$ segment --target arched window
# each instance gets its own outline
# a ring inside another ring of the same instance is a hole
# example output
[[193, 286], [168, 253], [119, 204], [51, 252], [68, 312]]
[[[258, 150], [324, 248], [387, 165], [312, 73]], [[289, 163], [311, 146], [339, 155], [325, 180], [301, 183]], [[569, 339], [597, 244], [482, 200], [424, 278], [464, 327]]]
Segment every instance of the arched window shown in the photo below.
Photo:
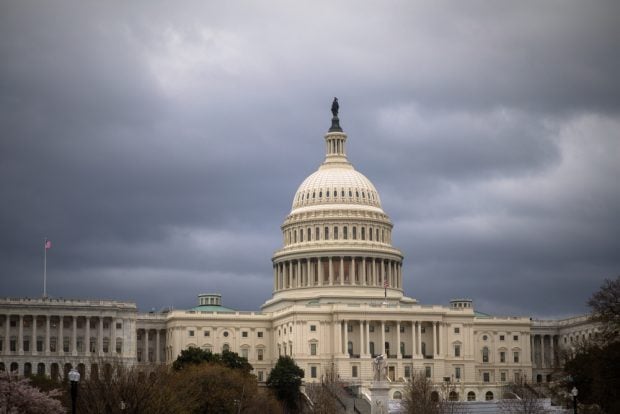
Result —
[[439, 395], [437, 391], [432, 391], [431, 394], [431, 401], [434, 402], [439, 402]]
[[467, 395], [467, 401], [475, 401], [476, 397], [475, 393], [473, 391], [469, 391]]
[[311, 241], [311, 230], [309, 227], [307, 230], [307, 240], [310, 241]]
[[45, 368], [46, 368], [44, 363], [38, 363], [37, 368], [37, 375], [41, 376], [45, 375]]
[[365, 240], [365, 229], [363, 226], [361, 229], [361, 240]]
[[305, 241], [303, 240], [304, 236], [304, 233], [302, 229], [300, 229], [299, 234], [300, 242], [301, 242]]
[[339, 228], [336, 226], [334, 226], [334, 240], [338, 240], [339, 236], [338, 232]]
[[449, 394], [449, 401], [458, 401], [458, 393], [455, 391], [451, 391]]
[[330, 196], [330, 192], [328, 189], [326, 192], [326, 197], [329, 198]]
[[378, 243], [379, 239], [379, 229], [376, 229], [375, 232], [375, 239]]
[[222, 348], [222, 352], [227, 352], [231, 349], [230, 348], [229, 344], [224, 344]]
[[352, 229], [352, 236], [353, 240], [356, 240], [357, 238], [357, 233], [355, 225]]
[[368, 232], [370, 242], [371, 241], [373, 240], [373, 232], [371, 227]]
[[343, 239], [346, 240], [348, 239], [348, 228], [349, 227], [345, 226], [343, 228]]
[[395, 391], [393, 395], [393, 399], [397, 400], [401, 400], [402, 398], [402, 393], [398, 391]]
[[324, 238], [325, 240], [329, 240], [329, 227], [325, 227], [324, 232]]
[[315, 240], [319, 240], [320, 238], [320, 231], [319, 227], [316, 227], [315, 230]]
[[488, 401], [493, 400], [494, 398], [493, 392], [489, 391], [485, 394], [485, 400]]
[[482, 362], [488, 363], [489, 361], [489, 351], [488, 347], [484, 347], [482, 350]]
[[297, 232], [296, 229], [293, 233], [293, 243], [297, 243]]

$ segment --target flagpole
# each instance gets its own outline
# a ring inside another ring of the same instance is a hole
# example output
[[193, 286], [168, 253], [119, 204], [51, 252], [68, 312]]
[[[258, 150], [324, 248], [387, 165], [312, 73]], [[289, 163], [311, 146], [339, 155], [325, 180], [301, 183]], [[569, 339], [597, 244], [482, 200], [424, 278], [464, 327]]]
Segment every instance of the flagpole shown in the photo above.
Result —
[[43, 294], [43, 298], [45, 298], [47, 297], [46, 288], [46, 262], [47, 242], [47, 238], [45, 238], [44, 241], [44, 279]]

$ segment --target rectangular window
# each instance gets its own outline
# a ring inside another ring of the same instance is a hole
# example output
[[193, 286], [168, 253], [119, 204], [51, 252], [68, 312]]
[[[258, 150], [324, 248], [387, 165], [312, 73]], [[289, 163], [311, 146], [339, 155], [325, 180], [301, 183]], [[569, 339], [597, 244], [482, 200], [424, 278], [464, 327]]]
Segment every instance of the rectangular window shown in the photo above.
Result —
[[390, 331], [390, 329], [389, 325], [385, 325], [384, 329], [386, 333]]
[[425, 366], [425, 377], [428, 378], [432, 378], [432, 367], [430, 366]]
[[514, 372], [514, 382], [518, 384], [519, 383], [521, 382], [521, 376], [519, 371], [515, 371], [517, 372]]
[[421, 327], [420, 330], [420, 331], [423, 335], [425, 332], [425, 327]]
[[518, 341], [519, 338], [518, 335], [514, 335], [513, 338], [514, 341]]
[[358, 366], [354, 365], [352, 367], [352, 376], [353, 378], [357, 378], [358, 376]]
[[189, 330], [188, 333], [189, 336], [192, 337], [194, 336], [194, 330]]
[[347, 240], [348, 238], [348, 227], [345, 226], [343, 229], [343, 236], [344, 240]]
[[519, 352], [515, 352], [517, 351], [513, 352], [513, 359], [514, 363], [519, 363]]
[[206, 337], [209, 337], [210, 335], [210, 331], [204, 331], [204, 334], [202, 334]]
[[460, 345], [455, 345], [454, 349], [454, 353], [455, 357], [460, 357], [461, 355], [460, 349], [461, 349]]
[[411, 366], [405, 364], [404, 371], [405, 378], [411, 378]]
[[[38, 339], [36, 343], [37, 352], [43, 352], [43, 341], [42, 339]], [[77, 349], [81, 352], [82, 352], [82, 349]]]
[[249, 352], [248, 348], [242, 348], [241, 351], [241, 356], [244, 358], [248, 359]]
[[259, 338], [263, 338], [263, 333], [262, 331], [258, 331], [257, 333], [257, 337]]
[[116, 329], [122, 329], [122, 323], [118, 322], [116, 324]]
[[320, 238], [320, 234], [319, 227], [316, 227], [315, 230], [315, 240], [319, 240]]
[[404, 333], [405, 331], [405, 326], [402, 326], [401, 324], [400, 329], [400, 333]]
[[370, 324], [369, 327], [369, 332], [374, 332], [374, 325]]
[[264, 350], [262, 348], [258, 348], [260, 349], [257, 349], [257, 359], [258, 361], [262, 361], [263, 359]]
[[339, 236], [339, 229], [338, 227], [334, 227], [334, 240], [338, 240]]
[[29, 352], [30, 350], [30, 343], [29, 339], [24, 338], [23, 343], [23, 349], [25, 352]]
[[257, 379], [259, 382], [263, 382], [264, 380], [264, 372], [261, 370], [260, 370], [257, 372], [258, 376], [257, 374]]
[[460, 379], [461, 377], [461, 367], [455, 367], [455, 377], [456, 379]]
[[349, 324], [347, 324], [347, 332], [351, 333], [352, 331], [353, 333], [353, 326]]
[[248, 332], [246, 331], [242, 331], [242, 336], [243, 338], [247, 338], [248, 336]]
[[316, 325], [310, 325], [310, 330], [311, 332], [315, 332], [316, 330]]
[[488, 372], [484, 372], [483, 375], [483, 382], [487, 382], [486, 383], [490, 382], [490, 373]]
[[325, 240], [329, 240], [329, 228], [327, 227], [325, 227], [324, 232], [324, 236]]
[[500, 341], [504, 341], [505, 340], [505, 336], [504, 335], [500, 335], [499, 338]]
[[455, 327], [454, 329], [454, 333], [457, 334], [461, 333], [460, 332], [460, 328], [459, 327]]
[[315, 343], [311, 343], [310, 346], [310, 355], [315, 356], [317, 355], [317, 344]]
[[316, 366], [312, 366], [310, 367], [311, 373], [311, 378], [317, 378], [317, 368]]
[[356, 227], [353, 227], [352, 232], [352, 236], [353, 240], [356, 240], [357, 238], [357, 232]]
[[500, 362], [505, 364], [506, 360], [505, 352], [501, 351], [503, 352], [500, 352]]
[[500, 381], [502, 382], [506, 382], [506, 372], [501, 372], [500, 375]]

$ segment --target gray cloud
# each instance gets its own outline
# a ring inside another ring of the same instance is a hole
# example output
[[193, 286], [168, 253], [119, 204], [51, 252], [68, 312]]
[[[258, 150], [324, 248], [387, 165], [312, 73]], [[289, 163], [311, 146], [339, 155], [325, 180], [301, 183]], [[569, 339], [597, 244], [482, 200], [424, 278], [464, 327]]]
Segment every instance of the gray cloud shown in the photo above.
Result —
[[453, 296], [470, 296], [483, 311], [545, 316], [583, 312], [585, 300], [604, 278], [619, 274], [620, 192], [617, 188], [619, 146], [620, 60], [616, 54], [620, 11], [617, 2], [580, 3], [522, 2], [513, 4], [396, 2], [389, 8], [366, 2], [294, 4], [287, 2], [186, 3], [182, 7], [150, 2], [115, 3], [57, 2], [50, 4], [5, 1], [0, 10], [0, 195], [0, 293], [12, 296], [40, 295], [43, 236], [55, 241], [49, 260], [50, 290], [56, 296], [109, 297], [136, 300], [141, 308], [193, 305], [197, 292], [219, 290], [228, 306], [253, 310], [271, 295], [271, 253], [281, 245], [280, 227], [299, 183], [318, 166], [324, 156], [322, 136], [329, 126], [329, 103], [334, 94], [340, 97], [342, 125], [349, 134], [348, 152], [356, 167], [374, 182], [395, 225], [395, 244], [406, 254], [406, 293], [426, 303], [445, 303]]

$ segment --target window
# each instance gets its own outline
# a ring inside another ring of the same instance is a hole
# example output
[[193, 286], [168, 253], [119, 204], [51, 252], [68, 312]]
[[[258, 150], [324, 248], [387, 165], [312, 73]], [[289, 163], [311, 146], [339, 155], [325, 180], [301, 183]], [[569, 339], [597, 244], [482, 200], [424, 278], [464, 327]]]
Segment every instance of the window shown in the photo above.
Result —
[[243, 338], [247, 338], [248, 336], [248, 332], [246, 331], [242, 331], [242, 336]]
[[361, 240], [365, 240], [365, 229], [363, 226], [361, 229]]
[[353, 378], [357, 378], [358, 376], [358, 367], [357, 365], [353, 365], [352, 368], [352, 376]]
[[425, 377], [427, 378], [431, 378], [432, 376], [432, 367], [430, 366], [425, 366]]
[[357, 238], [357, 229], [358, 228], [354, 227], [352, 229], [352, 236], [353, 240], [356, 240]]
[[513, 354], [513, 362], [515, 363], [519, 363], [519, 353], [518, 351], [514, 351]]
[[369, 344], [369, 350], [372, 357], [376, 356], [375, 351], [375, 346], [374, 342], [371, 341]]
[[310, 330], [311, 332], [315, 332], [316, 330], [316, 325], [310, 325]]
[[371, 227], [368, 232], [370, 242], [371, 241], [373, 240], [373, 232]]
[[405, 331], [405, 326], [401, 325], [400, 328], [400, 333], [404, 333]]
[[504, 341], [505, 340], [505, 336], [504, 335], [500, 335], [499, 338], [500, 341]]
[[258, 348], [260, 349], [257, 349], [257, 359], [258, 361], [262, 361], [263, 360], [264, 350], [262, 348]]
[[501, 363], [505, 363], [506, 361], [506, 353], [503, 351], [501, 351], [500, 354], [500, 361]]
[[309, 227], [307, 230], [307, 240], [310, 241], [311, 241], [311, 230]]
[[343, 228], [343, 238], [344, 240], [348, 240], [348, 227], [346, 226], [344, 227]]
[[317, 378], [317, 367], [315, 366], [311, 366], [310, 368], [311, 374], [311, 378]]
[[210, 331], [204, 331], [203, 335], [206, 337], [209, 337], [210, 335]]
[[384, 329], [387, 334], [390, 330], [390, 329], [389, 325], [385, 325]]
[[188, 333], [189, 336], [192, 337], [194, 336], [194, 330], [189, 330]]
[[353, 325], [349, 324], [347, 324], [347, 332], [351, 333], [352, 331], [353, 333]]
[[317, 355], [317, 343], [311, 343], [310, 346], [310, 355], [315, 356]]
[[454, 356], [456, 357], [460, 357], [461, 355], [461, 346], [458, 344], [457, 343], [454, 347]]
[[257, 337], [259, 338], [263, 338], [263, 333], [262, 331], [258, 331], [257, 333]]
[[420, 331], [423, 335], [425, 332], [425, 327], [421, 327]]
[[241, 351], [241, 356], [246, 359], [248, 359], [249, 352], [248, 348], [242, 348]]
[[334, 228], [334, 240], [338, 240], [339, 238], [339, 229], [336, 225]]
[[486, 347], [485, 346], [482, 350], [482, 362], [488, 363], [489, 361], [489, 349]]
[[315, 230], [315, 240], [319, 240], [320, 238], [320, 234], [319, 227], [316, 227]]
[[487, 341], [488, 338], [487, 335], [483, 335], [482, 339], [484, 340], [482, 341]]
[[223, 335], [224, 337], [228, 337], [229, 335], [228, 331], [224, 331]]
[[500, 381], [502, 382], [506, 382], [506, 372], [503, 372], [503, 370], [500, 374]]
[[118, 322], [116, 324], [116, 329], [122, 329], [122, 323]]
[[303, 230], [301, 229], [300, 228], [299, 234], [300, 242], [303, 242], [304, 234]]
[[456, 379], [460, 379], [461, 377], [461, 367], [455, 367], [455, 377]]
[[327, 227], [325, 227], [324, 232], [324, 238], [325, 240], [329, 240], [329, 228]]
[[514, 335], [513, 338], [514, 341], [518, 341], [519, 337], [518, 335]]
[[454, 333], [457, 334], [461, 333], [460, 332], [460, 328], [459, 327], [455, 327], [454, 329]]
[[486, 383], [490, 382], [490, 373], [488, 372], [484, 372], [483, 375], [483, 382], [488, 382]]
[[396, 391], [395, 393], [394, 391], [393, 398], [395, 400], [401, 400], [402, 398], [402, 393], [400, 391]]
[[407, 365], [404, 368], [404, 374], [405, 378], [411, 378], [411, 366]]
[[469, 391], [467, 395], [467, 401], [475, 401], [476, 397], [475, 393], [473, 391]]
[[494, 399], [493, 393], [490, 391], [488, 391], [485, 395], [485, 400], [489, 401]]
[[261, 370], [260, 370], [257, 372], [258, 376], [257, 374], [257, 379], [259, 382], [263, 382], [264, 380], [264, 372]]
[[224, 352], [226, 352], [230, 351], [230, 347], [229, 344], [224, 344], [222, 348], [223, 353]]
[[374, 325], [370, 324], [369, 327], [369, 332], [374, 332]]

